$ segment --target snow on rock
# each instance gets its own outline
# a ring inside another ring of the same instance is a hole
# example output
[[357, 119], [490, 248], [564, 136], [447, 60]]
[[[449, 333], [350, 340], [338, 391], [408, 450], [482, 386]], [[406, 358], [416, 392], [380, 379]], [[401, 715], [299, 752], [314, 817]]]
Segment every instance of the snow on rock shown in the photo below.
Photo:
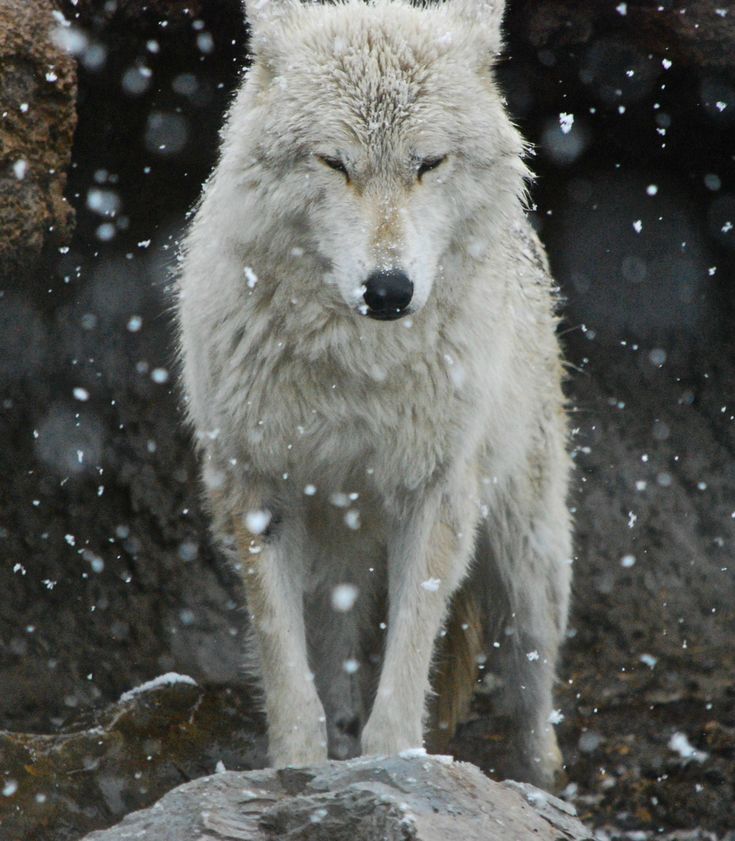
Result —
[[194, 686], [198, 686], [197, 682], [190, 676], [173, 672], [168, 672], [144, 683], [127, 691], [120, 696], [119, 702], [125, 702], [131, 700], [136, 696], [156, 689], [160, 687], [175, 684], [186, 684]]

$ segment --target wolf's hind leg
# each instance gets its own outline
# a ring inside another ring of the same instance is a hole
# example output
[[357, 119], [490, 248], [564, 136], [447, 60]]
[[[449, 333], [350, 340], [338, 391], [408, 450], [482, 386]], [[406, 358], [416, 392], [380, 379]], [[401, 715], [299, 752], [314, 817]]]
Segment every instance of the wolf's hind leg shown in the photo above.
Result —
[[304, 561], [300, 554], [301, 539], [300, 530], [295, 522], [284, 522], [278, 525], [276, 535], [267, 537], [253, 530], [253, 517], [248, 517], [247, 507], [232, 517], [232, 522], [255, 640], [265, 699], [265, 706], [268, 723], [269, 755], [273, 766], [316, 764], [327, 759], [327, 741], [324, 711], [318, 696], [308, 661], [303, 611], [303, 591]]

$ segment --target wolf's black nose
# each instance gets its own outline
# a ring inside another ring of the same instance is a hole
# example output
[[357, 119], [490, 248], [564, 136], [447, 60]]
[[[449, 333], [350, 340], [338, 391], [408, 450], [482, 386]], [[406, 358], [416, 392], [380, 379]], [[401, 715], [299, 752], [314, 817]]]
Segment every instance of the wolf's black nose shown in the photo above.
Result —
[[413, 283], [403, 271], [396, 269], [381, 271], [374, 271], [368, 278], [365, 284], [364, 300], [368, 308], [367, 315], [373, 318], [383, 320], [394, 320], [404, 315], [413, 294]]

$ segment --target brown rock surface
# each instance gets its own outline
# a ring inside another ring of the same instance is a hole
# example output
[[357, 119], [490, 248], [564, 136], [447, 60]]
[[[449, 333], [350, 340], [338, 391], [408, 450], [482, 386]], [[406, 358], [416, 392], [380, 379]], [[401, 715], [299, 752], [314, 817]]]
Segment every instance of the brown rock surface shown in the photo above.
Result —
[[4, 772], [0, 800], [0, 837], [5, 841], [73, 841], [82, 833], [117, 821], [128, 812], [148, 805], [179, 783], [214, 771], [217, 761], [237, 769], [256, 767], [264, 761], [257, 736], [261, 729], [249, 696], [227, 690], [208, 692], [174, 675], [168, 678], [178, 681], [132, 692], [100, 714], [54, 735], [21, 734], [0, 730], [0, 755]]
[[53, 7], [49, 0], [1, 0], [0, 5], [0, 278], [7, 287], [16, 276], [28, 277], [44, 247], [50, 243], [63, 243], [70, 234], [74, 213], [63, 195], [75, 128], [76, 73], [73, 59], [53, 43], [51, 33], [60, 26], [53, 16]]

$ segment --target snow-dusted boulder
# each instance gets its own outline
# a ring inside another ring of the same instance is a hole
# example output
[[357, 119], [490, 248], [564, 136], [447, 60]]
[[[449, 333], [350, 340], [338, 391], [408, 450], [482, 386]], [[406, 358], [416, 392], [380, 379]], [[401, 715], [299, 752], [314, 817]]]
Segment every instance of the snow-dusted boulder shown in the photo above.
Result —
[[84, 841], [121, 841], [134, 838], [143, 841], [219, 841], [227, 838], [242, 841], [400, 841], [503, 841], [530, 839], [537, 841], [575, 841], [590, 837], [567, 804], [527, 784], [492, 782], [471, 764], [454, 762], [449, 758], [429, 756], [417, 751], [398, 756], [365, 758], [313, 767], [245, 772], [224, 772], [190, 782], [168, 793], [151, 808], [131, 814], [113, 828], [89, 834]]

